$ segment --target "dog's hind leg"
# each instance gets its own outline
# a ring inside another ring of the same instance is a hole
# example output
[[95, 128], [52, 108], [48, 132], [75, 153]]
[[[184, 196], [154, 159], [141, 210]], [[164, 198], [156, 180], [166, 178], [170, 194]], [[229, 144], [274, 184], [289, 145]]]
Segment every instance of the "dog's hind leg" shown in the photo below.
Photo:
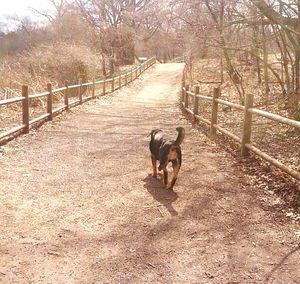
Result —
[[167, 189], [173, 190], [174, 185], [175, 185], [177, 178], [180, 168], [180, 163], [176, 160], [177, 161], [172, 161], [173, 173], [173, 175], [171, 183], [169, 188]]
[[164, 177], [164, 183], [166, 187], [168, 184], [168, 172], [166, 168], [163, 169]]
[[152, 164], [153, 168], [153, 177], [155, 177], [156, 179], [157, 175], [157, 170], [156, 163], [156, 159], [154, 155], [151, 155]]

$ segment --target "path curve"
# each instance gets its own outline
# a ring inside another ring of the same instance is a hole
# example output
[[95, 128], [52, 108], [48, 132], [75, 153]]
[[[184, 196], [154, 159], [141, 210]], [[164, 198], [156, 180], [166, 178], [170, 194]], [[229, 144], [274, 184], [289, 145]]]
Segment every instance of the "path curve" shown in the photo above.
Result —
[[[300, 255], [295, 236], [296, 225], [286, 221], [265, 208], [257, 195], [245, 184], [243, 174], [232, 164], [232, 157], [192, 127], [181, 114], [178, 105], [178, 95], [183, 68], [182, 64], [155, 65], [135, 82], [112, 95], [91, 102], [45, 125], [40, 129], [9, 143], [0, 159], [0, 283], [300, 283]], [[186, 127], [187, 135], [183, 145], [183, 164], [174, 192], [168, 192], [162, 186], [162, 182], [152, 178], [147, 135], [153, 127], [163, 128], [171, 137], [176, 135], [175, 128], [179, 125]]]

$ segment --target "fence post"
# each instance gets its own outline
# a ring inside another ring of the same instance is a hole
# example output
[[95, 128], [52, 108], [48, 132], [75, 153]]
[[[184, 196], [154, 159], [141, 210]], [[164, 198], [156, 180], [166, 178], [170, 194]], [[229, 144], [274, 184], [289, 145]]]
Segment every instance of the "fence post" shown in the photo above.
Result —
[[23, 125], [25, 125], [24, 132], [25, 134], [29, 133], [29, 101], [28, 86], [24, 86], [26, 85], [22, 86], [22, 95], [24, 98], [24, 100], [22, 102], [22, 107], [23, 121]]
[[111, 92], [114, 92], [114, 85], [115, 81], [114, 83], [115, 79], [114, 74], [112, 76]]
[[199, 88], [200, 90], [199, 86], [195, 86], [195, 97], [194, 106], [194, 110], [193, 110], [195, 118], [196, 118], [196, 114], [197, 116], [199, 112], [199, 96], [198, 98], [199, 92]]
[[92, 85], [92, 98], [95, 98], [95, 78], [93, 78]]
[[184, 90], [186, 85], [185, 82], [185, 72], [184, 72], [182, 80], [182, 102], [184, 102], [185, 94], [185, 90]]
[[48, 96], [47, 94], [47, 112], [49, 115], [48, 120], [51, 121], [53, 120], [53, 116], [52, 101], [52, 85], [53, 84], [49, 83], [47, 85]]
[[103, 95], [106, 95], [106, 78], [104, 78], [103, 83]]
[[253, 94], [246, 94], [245, 101], [244, 117], [243, 132], [242, 140], [241, 153], [243, 157], [245, 157], [249, 155], [249, 150], [246, 146], [247, 143], [248, 145], [251, 141], [252, 123], [252, 113], [248, 110], [253, 107], [253, 103], [254, 99], [253, 98]]
[[82, 103], [82, 78], [79, 78], [79, 101], [81, 105]]
[[217, 124], [218, 114], [218, 102], [216, 101], [220, 96], [220, 88], [214, 88], [213, 93], [212, 113], [211, 122], [210, 133], [213, 138], [216, 134], [216, 128], [213, 126]]
[[189, 85], [187, 84], [186, 83], [185, 91], [184, 104], [185, 108], [188, 108], [189, 101], [189, 97], [188, 93], [189, 89]]
[[65, 84], [65, 88], [66, 88], [64, 92], [64, 101], [66, 109], [69, 109], [69, 89], [68, 85], [69, 83], [66, 79]]

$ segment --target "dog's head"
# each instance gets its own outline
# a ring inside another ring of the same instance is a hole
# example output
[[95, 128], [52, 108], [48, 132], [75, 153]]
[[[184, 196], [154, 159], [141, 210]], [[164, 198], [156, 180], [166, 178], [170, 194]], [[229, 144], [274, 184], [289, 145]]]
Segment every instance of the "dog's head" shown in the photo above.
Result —
[[175, 142], [173, 141], [168, 141], [161, 146], [160, 151], [160, 156], [159, 158], [160, 164], [158, 169], [160, 170], [165, 169], [169, 161], [176, 160], [179, 152], [181, 149], [179, 145], [175, 144]]

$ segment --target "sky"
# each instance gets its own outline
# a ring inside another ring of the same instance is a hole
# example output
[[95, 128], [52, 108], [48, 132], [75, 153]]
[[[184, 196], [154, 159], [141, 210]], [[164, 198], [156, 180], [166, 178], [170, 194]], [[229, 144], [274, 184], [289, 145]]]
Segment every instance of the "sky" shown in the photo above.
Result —
[[30, 6], [38, 10], [42, 10], [50, 6], [48, 1], [46, 0], [0, 0], [0, 14], [1, 16], [14, 15], [16, 14], [20, 16], [27, 16], [34, 13], [30, 10]]
[[14, 30], [16, 26], [14, 21], [13, 21], [8, 18], [17, 16], [21, 18], [24, 17], [29, 17], [34, 20], [38, 21], [39, 19], [38, 15], [31, 9], [33, 8], [40, 11], [46, 11], [51, 9], [51, 5], [48, 0], [0, 0], [0, 31], [7, 31]]

